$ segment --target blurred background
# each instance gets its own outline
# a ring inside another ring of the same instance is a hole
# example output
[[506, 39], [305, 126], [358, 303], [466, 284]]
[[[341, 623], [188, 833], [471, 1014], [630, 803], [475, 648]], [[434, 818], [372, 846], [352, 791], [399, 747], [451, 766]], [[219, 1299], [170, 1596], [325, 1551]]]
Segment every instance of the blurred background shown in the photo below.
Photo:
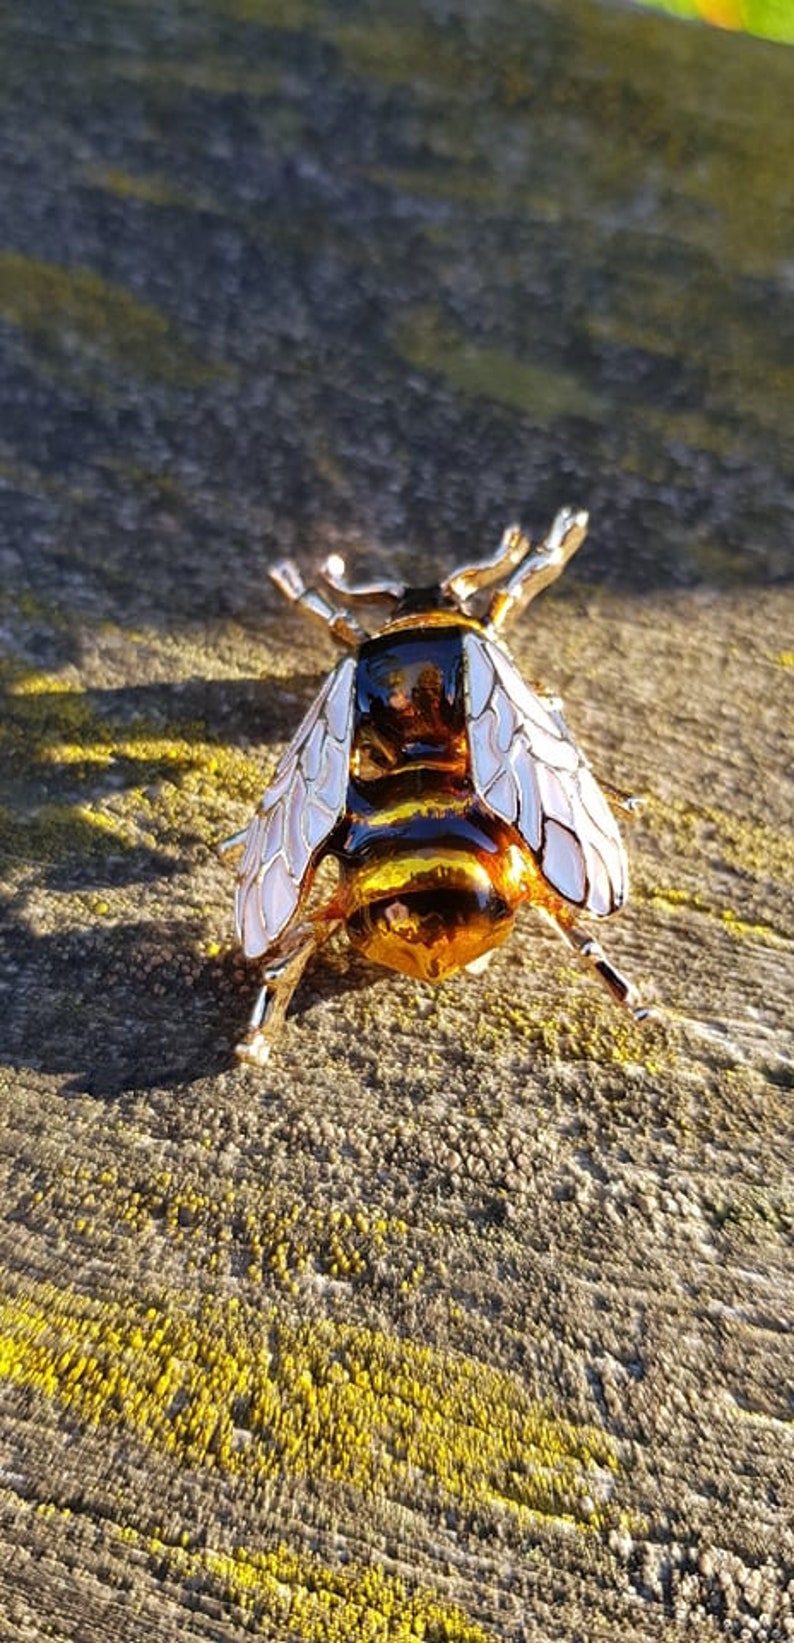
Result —
[[[303, 0], [218, 0], [214, 3], [33, 3], [3, 15], [0, 313], [3, 351], [0, 415], [5, 563], [16, 587], [35, 597], [56, 577], [60, 652], [79, 613], [170, 624], [220, 615], [255, 617], [267, 602], [261, 567], [276, 550], [309, 560], [332, 539], [373, 570], [425, 573], [498, 538], [506, 517], [541, 526], [562, 500], [589, 507], [594, 525], [578, 574], [629, 588], [774, 580], [790, 567], [792, 321], [791, 58], [783, 46], [618, 5], [471, 0], [424, 5], [392, 0], [377, 8]], [[742, 12], [747, 28], [786, 31], [782, 6]]]
[[683, 18], [697, 18], [722, 28], [748, 31], [762, 37], [790, 43], [794, 40], [794, 18], [789, 0], [644, 0], [658, 9]]

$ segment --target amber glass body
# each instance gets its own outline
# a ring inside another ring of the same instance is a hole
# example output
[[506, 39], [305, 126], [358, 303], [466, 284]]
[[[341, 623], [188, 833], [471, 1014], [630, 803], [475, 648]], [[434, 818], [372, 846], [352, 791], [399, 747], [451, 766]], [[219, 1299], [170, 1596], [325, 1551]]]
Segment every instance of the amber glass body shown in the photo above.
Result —
[[465, 716], [462, 637], [468, 624], [459, 615], [436, 610], [398, 621], [361, 647], [357, 664], [354, 729], [346, 818], [333, 846], [340, 863], [339, 905], [352, 944], [375, 962], [424, 980], [439, 981], [481, 957], [510, 934], [516, 905], [528, 895], [535, 865], [515, 831], [487, 813], [472, 786]]

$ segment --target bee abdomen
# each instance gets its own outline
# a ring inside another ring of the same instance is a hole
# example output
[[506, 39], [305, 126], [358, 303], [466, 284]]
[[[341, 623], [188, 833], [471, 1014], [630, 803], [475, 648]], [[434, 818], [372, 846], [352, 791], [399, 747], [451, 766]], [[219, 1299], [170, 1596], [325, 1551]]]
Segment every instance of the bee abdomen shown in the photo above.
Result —
[[423, 980], [439, 982], [492, 949], [509, 935], [513, 921], [513, 910], [478, 859], [465, 853], [427, 851], [423, 856], [412, 855], [382, 863], [383, 872], [357, 875], [349, 887], [357, 903], [346, 918], [349, 941], [372, 961]]

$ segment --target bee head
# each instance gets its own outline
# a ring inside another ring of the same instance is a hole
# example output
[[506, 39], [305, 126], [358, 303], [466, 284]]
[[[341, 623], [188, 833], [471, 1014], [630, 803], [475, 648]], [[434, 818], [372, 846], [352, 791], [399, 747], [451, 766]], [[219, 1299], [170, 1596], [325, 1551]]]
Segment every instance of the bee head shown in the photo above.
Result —
[[460, 607], [451, 593], [447, 592], [438, 584], [432, 584], [425, 587], [408, 587], [404, 589], [391, 617], [392, 621], [402, 620], [408, 617], [418, 617], [444, 610], [454, 611]]

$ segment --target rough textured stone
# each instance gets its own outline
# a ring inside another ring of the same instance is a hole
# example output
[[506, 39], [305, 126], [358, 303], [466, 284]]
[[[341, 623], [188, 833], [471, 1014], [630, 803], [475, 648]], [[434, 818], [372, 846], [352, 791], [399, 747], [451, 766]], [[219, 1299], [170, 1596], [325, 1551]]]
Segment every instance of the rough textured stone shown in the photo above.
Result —
[[[4, 929], [0, 1153], [0, 1635], [3, 1641], [120, 1639], [363, 1638], [639, 1640], [794, 1636], [791, 1279], [791, 405], [790, 56], [783, 49], [585, 0], [362, 5], [246, 0], [161, 4], [33, 1], [0, 20], [0, 322]], [[591, 537], [564, 580], [513, 633], [517, 660], [556, 690], [599, 772], [649, 801], [629, 834], [634, 896], [604, 944], [659, 1000], [658, 1022], [635, 1029], [528, 917], [485, 975], [433, 990], [368, 970], [340, 943], [309, 973], [268, 1071], [235, 1068], [230, 1055], [255, 987], [230, 942], [230, 886], [211, 843], [243, 822], [330, 659], [330, 646], [279, 606], [264, 571], [285, 550], [310, 563], [340, 548], [360, 573], [425, 579], [491, 544], [511, 517], [540, 529], [564, 501], [591, 509]]]

